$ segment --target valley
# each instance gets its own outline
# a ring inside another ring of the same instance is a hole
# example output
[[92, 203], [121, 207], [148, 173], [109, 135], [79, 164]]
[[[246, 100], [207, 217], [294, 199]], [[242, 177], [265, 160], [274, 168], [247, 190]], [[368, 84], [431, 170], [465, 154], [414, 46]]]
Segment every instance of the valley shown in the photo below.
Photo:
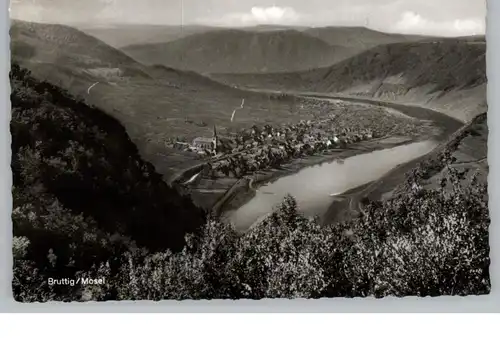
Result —
[[[403, 11], [400, 0], [362, 6], [357, 1], [337, 2], [319, 0], [267, 7], [229, 0], [204, 1], [156, 1], [40, 2], [12, 2], [10, 31], [11, 65], [10, 69], [12, 205], [12, 291], [17, 302], [54, 302], [167, 300], [269, 299], [487, 295], [490, 291], [488, 124], [486, 42], [480, 16], [485, 8], [432, 1], [414, 1], [414, 12]], [[66, 285], [55, 280], [100, 280], [104, 283]]]
[[[199, 207], [221, 214], [245, 204], [258, 188], [284, 176], [295, 173], [306, 167], [427, 140], [444, 141], [465, 122], [484, 111], [485, 93], [481, 92], [485, 81], [484, 73], [469, 71], [484, 68], [484, 47], [479, 40], [448, 39], [380, 33], [360, 28], [329, 27], [318, 29], [262, 27], [244, 30], [214, 29], [198, 26], [184, 30], [182, 36], [171, 27], [122, 28], [82, 29], [91, 35], [67, 26], [15, 22], [11, 28], [13, 58], [32, 71], [35, 76], [64, 88], [77, 97], [104, 110], [123, 123], [142, 156], [152, 163], [165, 180], [190, 196]], [[206, 138], [209, 146], [215, 129], [220, 140], [217, 156], [196, 148], [191, 142], [197, 138]], [[133, 29], [136, 33], [164, 39], [141, 44], [126, 41], [127, 29]], [[392, 177], [392, 188], [402, 182], [412, 163], [399, 167], [399, 178]], [[373, 189], [363, 196], [380, 199]], [[106, 44], [90, 35], [99, 36], [121, 50]], [[455, 63], [456, 53], [460, 53], [463, 62]], [[285, 130], [302, 130], [291, 134]], [[113, 35], [117, 40], [109, 42]]]

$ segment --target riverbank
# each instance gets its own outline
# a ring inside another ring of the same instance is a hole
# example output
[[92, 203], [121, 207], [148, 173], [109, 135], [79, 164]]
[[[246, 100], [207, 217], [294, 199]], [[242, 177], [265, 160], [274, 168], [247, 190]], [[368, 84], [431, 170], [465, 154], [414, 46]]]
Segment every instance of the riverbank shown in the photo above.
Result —
[[353, 145], [346, 149], [336, 149], [328, 153], [301, 158], [294, 160], [278, 169], [267, 170], [255, 173], [251, 176], [240, 179], [232, 186], [227, 191], [214, 205], [212, 210], [215, 215], [219, 216], [235, 210], [239, 208], [251, 200], [255, 195], [256, 190], [265, 185], [273, 182], [283, 177], [295, 174], [303, 169], [337, 161], [341, 161], [357, 155], [365, 154], [380, 150], [393, 148], [417, 142], [429, 140], [428, 135], [423, 135], [416, 138], [391, 136], [375, 140], [365, 141]]
[[[454, 156], [459, 157], [457, 154], [460, 150], [455, 149], [454, 143], [459, 142], [466, 131], [472, 129], [473, 121], [463, 126], [451, 134], [446, 135], [446, 140], [439, 143], [431, 152], [405, 163], [399, 165], [387, 173], [379, 179], [368, 184], [353, 189], [343, 194], [346, 197], [342, 200], [333, 202], [329, 209], [322, 218], [323, 223], [334, 223], [356, 215], [363, 211], [363, 199], [374, 201], [382, 201], [387, 200], [400, 193], [399, 189], [404, 181], [407, 174], [420, 163], [426, 160], [435, 159], [439, 154], [448, 149], [452, 151]], [[473, 160], [469, 162], [473, 164], [483, 159], [483, 157], [478, 160]]]
[[372, 201], [383, 201], [391, 198], [394, 192], [404, 181], [408, 172], [431, 154], [436, 148], [429, 153], [397, 166], [376, 180], [360, 186], [356, 187], [341, 194], [341, 199], [332, 202], [326, 213], [322, 215], [321, 220], [323, 224], [329, 224], [346, 220], [359, 215], [364, 212], [363, 207], [363, 200], [366, 199]]

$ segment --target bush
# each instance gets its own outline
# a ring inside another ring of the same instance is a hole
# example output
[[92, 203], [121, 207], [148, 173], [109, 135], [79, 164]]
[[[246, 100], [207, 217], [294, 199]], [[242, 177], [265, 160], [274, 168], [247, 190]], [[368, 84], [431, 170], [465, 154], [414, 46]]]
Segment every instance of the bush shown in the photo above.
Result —
[[486, 185], [475, 184], [465, 189], [461, 188], [460, 174], [451, 169], [446, 181], [452, 191], [440, 190], [425, 190], [418, 186], [409, 194], [389, 202], [381, 208], [370, 208], [368, 214], [352, 225], [357, 239], [347, 255], [346, 269], [355, 289], [365, 289], [366, 293], [381, 297], [389, 295], [402, 296], [412, 295], [418, 296], [459, 295], [481, 294], [488, 293], [490, 289], [488, 268], [489, 262], [488, 228], [489, 222]]
[[325, 240], [327, 239], [316, 221], [307, 219], [298, 214], [296, 201], [289, 195], [280, 207], [260, 224], [238, 239], [236, 253], [230, 262], [235, 278], [234, 282], [241, 285], [241, 297], [256, 298], [308, 298], [319, 294], [326, 286], [324, 272], [321, 263]]

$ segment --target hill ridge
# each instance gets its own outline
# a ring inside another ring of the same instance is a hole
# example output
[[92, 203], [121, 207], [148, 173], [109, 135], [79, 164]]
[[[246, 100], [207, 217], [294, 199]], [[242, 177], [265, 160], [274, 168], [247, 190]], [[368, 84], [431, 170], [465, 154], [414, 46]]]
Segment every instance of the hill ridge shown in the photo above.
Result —
[[211, 74], [213, 79], [244, 88], [264, 89], [326, 93], [332, 93], [346, 95], [362, 96], [403, 103], [418, 103], [454, 116], [464, 121], [469, 120], [482, 110], [486, 103], [486, 48], [484, 43], [471, 43], [466, 39], [444, 39], [440, 39], [412, 42], [402, 42], [377, 46], [328, 67], [323, 67], [307, 71], [281, 73], [255, 74]]
[[342, 46], [332, 46], [320, 39], [293, 29], [288, 29], [268, 31], [252, 31], [230, 28], [232, 29], [218, 29], [207, 32], [192, 34], [177, 40], [165, 43], [152, 43], [127, 46], [121, 49], [130, 56], [139, 61], [146, 64], [161, 64], [175, 68], [192, 70], [201, 73], [216, 73], [222, 70], [229, 70], [233, 72], [264, 72], [277, 71], [282, 72], [292, 70], [309, 69], [332, 64], [352, 53], [349, 49]]

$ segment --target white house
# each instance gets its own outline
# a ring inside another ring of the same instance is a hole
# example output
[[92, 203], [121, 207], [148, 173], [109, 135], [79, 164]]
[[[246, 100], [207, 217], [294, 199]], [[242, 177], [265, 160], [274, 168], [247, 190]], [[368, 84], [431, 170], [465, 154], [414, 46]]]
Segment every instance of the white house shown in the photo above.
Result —
[[213, 145], [213, 141], [212, 138], [200, 137], [198, 137], [193, 140], [193, 147], [197, 148], [198, 149], [208, 150], [212, 149]]
[[213, 138], [202, 137], [198, 137], [193, 140], [192, 145], [192, 146], [198, 150], [198, 152], [203, 152], [207, 151], [212, 152], [216, 155], [218, 148], [218, 139], [217, 132], [215, 126], [214, 127], [213, 134]]

